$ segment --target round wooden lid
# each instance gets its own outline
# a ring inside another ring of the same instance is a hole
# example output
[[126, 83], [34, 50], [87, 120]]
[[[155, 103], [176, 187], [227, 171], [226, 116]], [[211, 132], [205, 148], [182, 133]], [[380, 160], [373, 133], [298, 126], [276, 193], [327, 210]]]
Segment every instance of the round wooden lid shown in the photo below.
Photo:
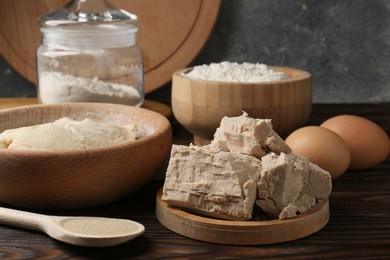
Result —
[[[108, 2], [114, 6], [128, 11], [137, 15], [139, 19], [139, 32], [137, 38], [144, 55], [145, 79], [145, 92], [148, 93], [160, 87], [170, 81], [173, 72], [188, 65], [196, 56], [203, 47], [213, 28], [218, 14], [221, 0], [134, 0], [130, 1], [112, 0]], [[36, 73], [35, 52], [41, 41], [41, 37], [38, 20], [40, 16], [64, 6], [69, 1], [65, 0], [0, 0], [0, 53], [14, 69], [31, 82], [36, 83]]]

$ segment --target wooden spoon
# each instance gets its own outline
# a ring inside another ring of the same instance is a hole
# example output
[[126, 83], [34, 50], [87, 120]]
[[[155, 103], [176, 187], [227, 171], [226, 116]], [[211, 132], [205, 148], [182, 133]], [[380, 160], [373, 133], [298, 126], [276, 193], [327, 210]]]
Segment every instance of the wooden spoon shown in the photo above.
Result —
[[0, 207], [0, 224], [8, 225], [44, 232], [54, 239], [75, 245], [93, 247], [103, 247], [117, 245], [131, 240], [144, 233], [145, 229], [142, 224], [130, 220], [122, 219], [95, 217], [66, 217], [46, 215], [5, 208]]

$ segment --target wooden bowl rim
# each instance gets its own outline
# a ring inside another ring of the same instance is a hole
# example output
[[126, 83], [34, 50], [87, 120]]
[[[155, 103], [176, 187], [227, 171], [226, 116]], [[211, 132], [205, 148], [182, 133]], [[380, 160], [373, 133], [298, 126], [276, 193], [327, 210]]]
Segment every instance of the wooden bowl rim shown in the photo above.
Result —
[[296, 82], [311, 79], [311, 75], [309, 72], [299, 69], [289, 67], [281, 66], [268, 66], [268, 68], [278, 71], [282, 71], [287, 70], [298, 72], [301, 76], [302, 77], [289, 78], [281, 80], [270, 81], [266, 82], [238, 82], [226, 81], [206, 80], [194, 78], [193, 78], [186, 76], [186, 72], [187, 73], [193, 69], [195, 67], [189, 67], [178, 70], [173, 73], [174, 76], [177, 76], [182, 77], [188, 79], [192, 81], [200, 82], [212, 85], [268, 85], [278, 85], [286, 83]]
[[[157, 117], [163, 124], [155, 125], [154, 132], [133, 141], [127, 141], [120, 143], [107, 146], [83, 149], [61, 150], [24, 150], [0, 148], [0, 155], [11, 154], [19, 156], [27, 156], [30, 158], [35, 158], [49, 156], [67, 156], [72, 155], [72, 156], [101, 153], [108, 153], [132, 147], [140, 147], [153, 142], [153, 141], [165, 136], [161, 133], [165, 133], [171, 129], [171, 125], [167, 118], [160, 114], [151, 110], [139, 107], [135, 107], [118, 104], [100, 103], [92, 103], [76, 102], [72, 103], [46, 104], [27, 105], [0, 110], [0, 117], [4, 116], [4, 115], [21, 111], [32, 111], [38, 108], [46, 108], [48, 109], [60, 107], [69, 107], [76, 108], [80, 107], [101, 108], [115, 107], [134, 111], [140, 111], [144, 114], [148, 114], [153, 115], [153, 122]], [[144, 121], [148, 123], [152, 121]]]

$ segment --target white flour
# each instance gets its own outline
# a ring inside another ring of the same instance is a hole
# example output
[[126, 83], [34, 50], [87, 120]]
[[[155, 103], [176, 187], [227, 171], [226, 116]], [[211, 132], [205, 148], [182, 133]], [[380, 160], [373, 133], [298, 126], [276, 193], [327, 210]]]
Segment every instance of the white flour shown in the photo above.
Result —
[[39, 79], [39, 95], [41, 102], [47, 104], [52, 103], [75, 102], [97, 102], [114, 103], [130, 105], [140, 105], [142, 101], [142, 98], [139, 92], [134, 87], [123, 84], [118, 84], [107, 82], [100, 80], [96, 77], [92, 78], [75, 77], [75, 76], [58, 72], [43, 72]]
[[271, 69], [265, 64], [242, 63], [242, 64], [230, 62], [225, 61], [220, 63], [212, 63], [209, 65], [205, 65], [195, 66], [192, 71], [186, 74], [190, 77], [203, 80], [215, 81], [230, 82], [265, 82], [276, 81], [280, 80], [287, 79], [287, 76], [282, 72], [278, 72]]

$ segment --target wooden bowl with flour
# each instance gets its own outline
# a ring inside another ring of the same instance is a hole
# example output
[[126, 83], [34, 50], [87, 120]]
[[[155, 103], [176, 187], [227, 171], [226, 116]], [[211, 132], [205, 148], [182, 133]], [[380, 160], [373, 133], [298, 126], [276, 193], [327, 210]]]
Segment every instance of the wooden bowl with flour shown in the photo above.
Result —
[[[32, 105], [15, 108], [0, 110], [0, 133], [5, 130], [51, 122], [64, 117], [68, 117], [78, 121], [88, 118], [98, 122], [117, 125], [135, 124], [138, 130], [136, 139], [101, 147], [82, 149], [60, 150], [24, 150], [4, 148], [0, 148], [0, 201], [23, 208], [48, 209], [75, 209], [96, 206], [114, 201], [132, 193], [144, 187], [152, 179], [168, 158], [172, 142], [172, 133], [169, 121], [162, 115], [146, 109], [114, 104], [92, 103], [65, 103], [49, 105]], [[51, 133], [47, 131], [48, 139]]]
[[293, 68], [283, 67], [270, 67], [269, 68], [275, 71], [284, 73], [288, 78], [285, 79], [267, 82], [235, 82], [206, 80], [189, 77], [188, 74], [193, 68], [187, 68], [177, 71], [173, 74], [172, 85], [172, 110], [176, 120], [194, 135], [194, 144], [203, 145], [208, 143], [212, 140], [216, 129], [225, 115], [231, 117], [240, 115], [245, 111], [253, 118], [272, 119], [272, 123], [275, 130], [280, 136], [285, 136], [305, 123], [310, 115], [312, 104], [312, 88], [311, 75], [307, 72]]

